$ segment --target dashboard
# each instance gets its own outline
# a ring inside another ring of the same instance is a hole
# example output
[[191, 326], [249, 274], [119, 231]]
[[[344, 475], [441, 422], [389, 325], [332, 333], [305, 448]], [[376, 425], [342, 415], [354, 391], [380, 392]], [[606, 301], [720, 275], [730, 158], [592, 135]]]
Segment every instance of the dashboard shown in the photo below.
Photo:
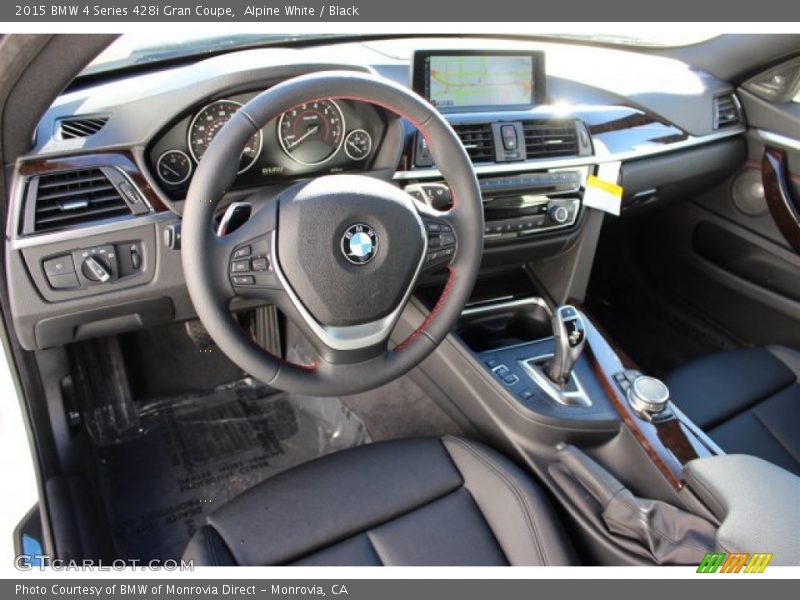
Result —
[[[565, 253], [589, 231], [598, 231], [601, 215], [583, 203], [587, 178], [604, 165], [617, 163], [623, 185], [622, 216], [717, 182], [742, 162], [746, 124], [732, 85], [675, 60], [633, 52], [565, 44], [465, 38], [406, 38], [362, 43], [333, 43], [300, 49], [249, 49], [82, 86], [60, 95], [40, 122], [31, 151], [16, 162], [6, 234], [6, 256], [12, 312], [20, 343], [29, 350], [195, 316], [183, 280], [180, 252], [181, 211], [196, 168], [215, 136], [236, 111], [259, 92], [297, 75], [324, 70], [349, 70], [376, 74], [415, 89], [437, 103], [472, 159], [483, 197], [485, 216], [485, 266], [528, 262]], [[241, 154], [239, 173], [220, 207], [246, 202], [256, 211], [270, 196], [300, 180], [327, 174], [362, 173], [394, 182], [418, 201], [446, 210], [450, 193], [421, 137], [410, 123], [380, 107], [356, 101], [322, 97], [278, 115], [254, 135]]]

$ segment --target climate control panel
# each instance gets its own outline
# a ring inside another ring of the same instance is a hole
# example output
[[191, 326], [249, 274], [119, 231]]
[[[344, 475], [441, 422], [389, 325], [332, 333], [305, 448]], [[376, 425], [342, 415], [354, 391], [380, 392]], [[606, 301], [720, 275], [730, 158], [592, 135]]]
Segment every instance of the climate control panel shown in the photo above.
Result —
[[515, 238], [572, 226], [577, 220], [581, 204], [579, 198], [568, 198], [550, 199], [544, 198], [537, 204], [529, 206], [523, 215], [511, 218], [493, 219], [488, 214], [484, 226], [484, 234], [487, 239], [506, 239]]

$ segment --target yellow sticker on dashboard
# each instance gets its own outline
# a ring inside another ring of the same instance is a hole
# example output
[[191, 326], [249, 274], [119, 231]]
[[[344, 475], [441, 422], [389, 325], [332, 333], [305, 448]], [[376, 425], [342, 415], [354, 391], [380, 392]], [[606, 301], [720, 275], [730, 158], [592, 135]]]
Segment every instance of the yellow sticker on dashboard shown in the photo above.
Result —
[[604, 211], [617, 216], [620, 216], [623, 193], [623, 188], [615, 183], [619, 177], [621, 163], [617, 162], [599, 164], [597, 175], [589, 175], [586, 181], [583, 199], [584, 206]]
[[599, 178], [593, 175], [589, 175], [587, 179], [586, 186], [587, 188], [592, 187], [597, 188], [602, 191], [610, 194], [618, 198], [622, 199], [623, 189], [621, 186]]

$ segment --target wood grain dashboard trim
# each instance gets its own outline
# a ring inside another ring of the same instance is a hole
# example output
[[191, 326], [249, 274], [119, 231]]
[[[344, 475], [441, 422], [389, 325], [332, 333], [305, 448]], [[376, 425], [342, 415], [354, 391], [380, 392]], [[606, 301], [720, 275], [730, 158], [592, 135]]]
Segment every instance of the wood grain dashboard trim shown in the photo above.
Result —
[[601, 330], [586, 317], [587, 331], [587, 343], [585, 354], [609, 401], [619, 415], [625, 425], [672, 487], [678, 491], [686, 484], [683, 475], [683, 465], [688, 461], [712, 454], [699, 441], [693, 442], [677, 419], [673, 419], [654, 423], [643, 419], [634, 412], [627, 399], [614, 381], [614, 374], [623, 370], [637, 368], [627, 355], [618, 351]]

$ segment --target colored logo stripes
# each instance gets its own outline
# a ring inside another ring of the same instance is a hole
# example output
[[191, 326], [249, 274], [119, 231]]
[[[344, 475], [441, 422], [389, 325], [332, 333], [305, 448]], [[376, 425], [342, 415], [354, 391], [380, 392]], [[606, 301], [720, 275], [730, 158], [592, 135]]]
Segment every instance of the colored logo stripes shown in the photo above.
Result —
[[707, 553], [697, 568], [697, 573], [763, 573], [773, 557], [772, 553]]

